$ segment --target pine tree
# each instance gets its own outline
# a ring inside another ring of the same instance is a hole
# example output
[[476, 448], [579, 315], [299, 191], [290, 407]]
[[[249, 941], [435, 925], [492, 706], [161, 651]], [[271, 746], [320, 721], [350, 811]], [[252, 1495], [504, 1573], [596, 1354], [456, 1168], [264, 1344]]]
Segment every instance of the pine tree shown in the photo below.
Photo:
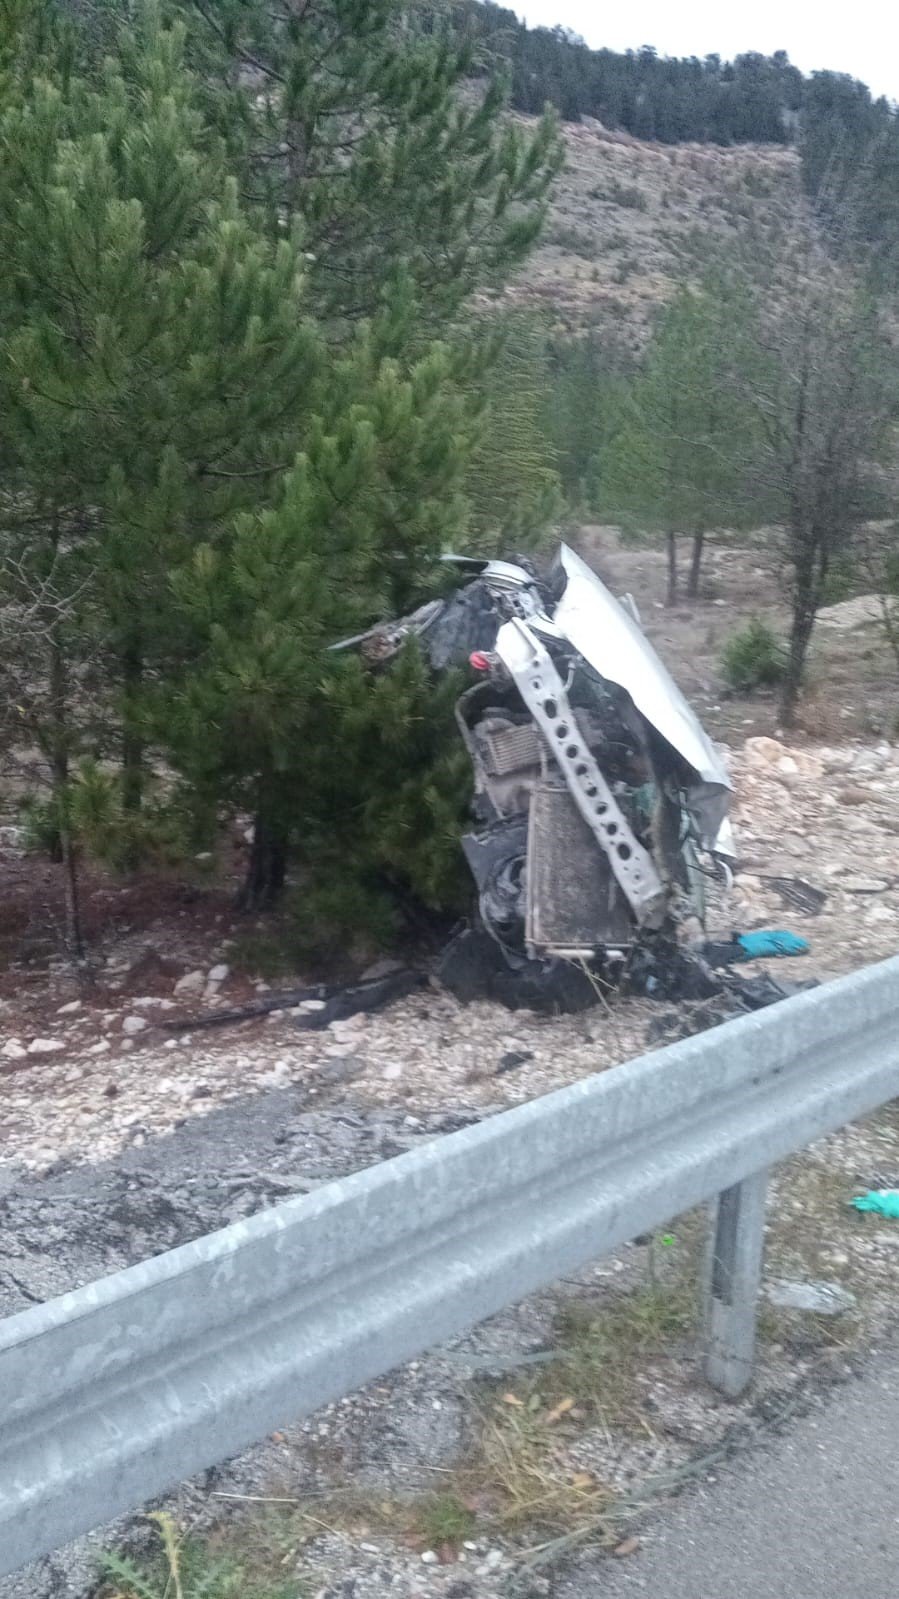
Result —
[[535, 542], [547, 527], [560, 503], [555, 451], [546, 413], [551, 382], [546, 329], [531, 313], [512, 313], [495, 324], [500, 348], [474, 389], [478, 410], [476, 437], [464, 485], [468, 511], [467, 545], [475, 552], [500, 556], [510, 548], [523, 548]]
[[502, 282], [529, 251], [542, 225], [547, 193], [562, 156], [553, 118], [548, 115], [530, 135], [500, 116], [506, 100], [506, 82], [496, 74], [480, 80], [479, 93], [471, 94], [472, 52], [447, 26], [396, 0], [282, 0], [171, 0], [190, 21], [191, 38], [219, 114], [243, 171], [244, 192], [267, 214], [275, 230], [300, 217], [303, 229], [310, 302], [335, 336], [345, 332], [347, 324], [375, 314], [399, 264], [418, 304], [420, 320], [441, 331], [476, 287]]
[[403, 378], [393, 361], [379, 357], [377, 337], [366, 337], [343, 356], [317, 394], [319, 409], [278, 504], [260, 515], [239, 518], [232, 542], [222, 549], [204, 545], [174, 578], [175, 600], [195, 645], [181, 677], [160, 700], [158, 724], [166, 728], [171, 759], [193, 790], [251, 810], [255, 837], [242, 903], [255, 909], [273, 905], [283, 887], [291, 842], [303, 853], [305, 835], [329, 785], [349, 785], [351, 772], [364, 770], [368, 751], [353, 751], [360, 730], [327, 711], [328, 646], [408, 602], [424, 560], [451, 541], [465, 509], [457, 492], [464, 460], [465, 409], [451, 351], [433, 348]]
[[0, 244], [7, 273], [0, 325], [0, 435], [4, 472], [3, 573], [10, 612], [43, 617], [43, 660], [30, 660], [18, 702], [22, 720], [45, 751], [61, 808], [73, 761], [84, 751], [119, 758], [123, 805], [137, 815], [143, 788], [142, 692], [184, 648], [168, 604], [168, 574], [201, 539], [219, 539], [239, 508], [264, 501], [294, 456], [311, 385], [322, 368], [315, 335], [305, 320], [294, 245], [267, 241], [247, 217], [183, 69], [183, 29], [163, 27], [149, 8], [115, 62], [84, 71], [75, 30], [55, 25], [36, 53], [34, 29], [45, 30], [45, 9], [37, 4], [22, 23], [0, 128]]
[[740, 321], [747, 325], [748, 312], [737, 296], [724, 297], [720, 285], [710, 282], [699, 289], [683, 288], [661, 315], [644, 362], [622, 407], [620, 427], [599, 461], [599, 493], [603, 508], [646, 531], [664, 531], [668, 558], [667, 604], [674, 604], [677, 596], [677, 539], [681, 534], [691, 536], [692, 554], [686, 593], [697, 595], [705, 534], [724, 523], [734, 525], [752, 513], [743, 496], [746, 450], [755, 419], [733, 374], [739, 364]]

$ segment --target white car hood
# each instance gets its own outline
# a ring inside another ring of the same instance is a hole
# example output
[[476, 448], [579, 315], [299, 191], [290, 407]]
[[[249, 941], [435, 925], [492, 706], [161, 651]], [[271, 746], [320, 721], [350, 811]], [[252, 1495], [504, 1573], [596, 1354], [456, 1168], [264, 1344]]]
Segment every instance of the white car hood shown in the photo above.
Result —
[[567, 580], [565, 590], [553, 613], [553, 622], [585, 660], [603, 677], [626, 690], [640, 714], [672, 746], [696, 774], [696, 783], [689, 789], [689, 804], [706, 848], [729, 854], [733, 852], [732, 834], [727, 816], [731, 785], [727, 771], [700, 722], [635, 621], [585, 562], [563, 543], [559, 554]]

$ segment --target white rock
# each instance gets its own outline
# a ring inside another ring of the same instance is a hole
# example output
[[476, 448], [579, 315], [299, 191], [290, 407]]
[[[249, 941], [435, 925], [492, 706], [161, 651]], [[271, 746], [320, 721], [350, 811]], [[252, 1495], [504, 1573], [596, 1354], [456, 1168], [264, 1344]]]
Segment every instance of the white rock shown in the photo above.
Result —
[[65, 1044], [62, 1040], [38, 1037], [32, 1040], [28, 1047], [28, 1054], [48, 1054], [60, 1051], [65, 1048]]
[[74, 1014], [80, 1011], [82, 1007], [82, 1002], [79, 998], [57, 1007], [57, 1015], [69, 1015]]
[[426, 1550], [421, 1555], [422, 1564], [430, 1565], [434, 1565], [438, 1564], [439, 1558], [436, 1552], [431, 1550]]
[[273, 1068], [259, 1077], [258, 1081], [261, 1087], [284, 1087], [291, 1079], [291, 1068], [286, 1060], [278, 1060]]
[[19, 1059], [25, 1057], [28, 1051], [19, 1039], [15, 1038], [10, 1038], [0, 1049], [0, 1054], [7, 1058], [14, 1059]]
[[175, 983], [173, 991], [175, 995], [187, 995], [200, 993], [206, 985], [206, 973], [200, 970], [195, 970], [184, 975]]
[[784, 745], [777, 740], [764, 736], [755, 736], [746, 740], [743, 753], [745, 761], [751, 766], [764, 769], [775, 765], [779, 760], [787, 755], [787, 751]]
[[172, 1050], [177, 1048], [177, 1040], [172, 1038], [165, 1041], [163, 1047], [168, 1050]]
[[93, 1056], [109, 1052], [111, 1046], [108, 1039], [102, 1039], [87, 1049], [86, 1053]]
[[325, 1008], [326, 1001], [313, 998], [302, 1001], [297, 1009], [307, 1012], [319, 1012]]
[[128, 1014], [122, 1020], [122, 1031], [128, 1035], [134, 1035], [145, 1029], [148, 1025], [147, 1019], [139, 1015]]
[[382, 1074], [383, 1079], [389, 1081], [395, 1081], [401, 1078], [403, 1074], [403, 1068], [401, 1062], [393, 1062], [386, 1067]]
[[164, 1010], [176, 1009], [174, 1001], [168, 998], [157, 996], [143, 996], [129, 1000], [132, 1008], [154, 1008]]
[[224, 982], [230, 974], [230, 968], [228, 964], [224, 963], [220, 963], [211, 968], [207, 976], [207, 982], [210, 984], [219, 984]]

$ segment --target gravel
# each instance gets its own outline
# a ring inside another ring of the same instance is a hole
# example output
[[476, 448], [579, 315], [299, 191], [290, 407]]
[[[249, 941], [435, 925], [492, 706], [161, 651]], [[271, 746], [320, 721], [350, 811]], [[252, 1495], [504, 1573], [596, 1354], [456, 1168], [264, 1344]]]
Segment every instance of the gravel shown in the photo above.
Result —
[[[49, 985], [42, 1008], [11, 1000], [3, 1015], [0, 1187], [0, 1314], [7, 1314], [331, 1179], [627, 1059], [667, 1039], [658, 1004], [633, 999], [577, 1017], [545, 1018], [482, 1004], [463, 1008], [444, 993], [425, 989], [384, 1012], [337, 1022], [317, 1035], [299, 1031], [289, 1011], [220, 1030], [168, 1032], [156, 1024], [234, 1001], [240, 976], [222, 960], [208, 960], [169, 982], [167, 993], [69, 998], [62, 977]], [[732, 758], [742, 870], [730, 898], [712, 897], [713, 931], [783, 925], [809, 937], [813, 950], [802, 961], [754, 963], [746, 968], [792, 977], [831, 976], [895, 952], [899, 927], [899, 762], [891, 747], [789, 750], [775, 740], [752, 740]], [[167, 1503], [186, 1523], [204, 1527], [224, 1514], [216, 1493], [327, 1493], [336, 1477], [393, 1495], [428, 1491], [470, 1446], [472, 1380], [540, 1357], [552, 1344], [559, 1299], [572, 1295], [602, 1300], [645, 1280], [645, 1249], [634, 1245], [441, 1349], [183, 1487]], [[890, 1313], [899, 1262], [899, 1226], [849, 1214], [844, 1200], [853, 1187], [899, 1186], [899, 1132], [890, 1111], [833, 1137], [780, 1174], [771, 1211], [771, 1273], [778, 1281], [834, 1283], [855, 1297], [871, 1326]], [[585, 1426], [569, 1444], [571, 1465], [627, 1490], [649, 1473], [682, 1465], [740, 1421], [749, 1424], [756, 1401], [726, 1407], [697, 1383], [691, 1350], [679, 1349], [647, 1366], [640, 1379], [652, 1428], [640, 1439], [614, 1428]], [[482, 1541], [445, 1567], [388, 1540], [322, 1534], [305, 1556], [322, 1593], [336, 1599], [392, 1593], [402, 1599], [488, 1599], [510, 1591], [509, 1550]], [[128, 1519], [0, 1586], [0, 1599], [87, 1599], [99, 1544], [141, 1542], [140, 1524]], [[784, 1339], [765, 1348], [759, 1380], [762, 1393], [808, 1382], [818, 1357], [789, 1324]], [[799, 876], [827, 892], [825, 906], [813, 919], [787, 909], [763, 876]]]

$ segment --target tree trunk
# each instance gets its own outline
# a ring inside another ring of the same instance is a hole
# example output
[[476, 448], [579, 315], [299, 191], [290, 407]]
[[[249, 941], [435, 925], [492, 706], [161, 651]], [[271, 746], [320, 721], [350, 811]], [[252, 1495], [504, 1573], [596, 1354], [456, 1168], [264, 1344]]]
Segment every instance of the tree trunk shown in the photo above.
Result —
[[792, 619], [786, 669], [781, 689], [779, 708], [779, 720], [786, 729], [794, 725], [797, 706], [803, 680], [806, 657], [819, 604], [821, 582], [825, 566], [824, 556], [820, 557], [820, 571], [813, 552], [808, 552], [795, 561]]
[[68, 812], [68, 782], [69, 772], [67, 726], [67, 677], [63, 653], [57, 635], [51, 632], [50, 652], [51, 749], [50, 754], [51, 778], [56, 810], [59, 839], [59, 855], [64, 873], [65, 929], [64, 935], [68, 957], [81, 968], [85, 967], [86, 957], [81, 914], [76, 850], [72, 838]]
[[697, 598], [699, 594], [699, 586], [704, 545], [704, 532], [699, 531], [693, 535], [690, 569], [686, 591], [688, 597]]
[[138, 701], [143, 678], [143, 659], [141, 642], [136, 633], [128, 637], [122, 652], [121, 664], [123, 688], [122, 777], [122, 805], [126, 813], [138, 815], [142, 807], [144, 776], [144, 742], [137, 729]]
[[237, 899], [238, 909], [250, 912], [271, 910], [280, 898], [285, 884], [288, 852], [287, 830], [273, 819], [273, 808], [264, 789], [261, 786], [254, 821], [254, 833], [246, 875]]
[[666, 536], [667, 564], [667, 582], [666, 605], [670, 607], [675, 605], [677, 600], [677, 549], [676, 536], [673, 532], [669, 531]]

